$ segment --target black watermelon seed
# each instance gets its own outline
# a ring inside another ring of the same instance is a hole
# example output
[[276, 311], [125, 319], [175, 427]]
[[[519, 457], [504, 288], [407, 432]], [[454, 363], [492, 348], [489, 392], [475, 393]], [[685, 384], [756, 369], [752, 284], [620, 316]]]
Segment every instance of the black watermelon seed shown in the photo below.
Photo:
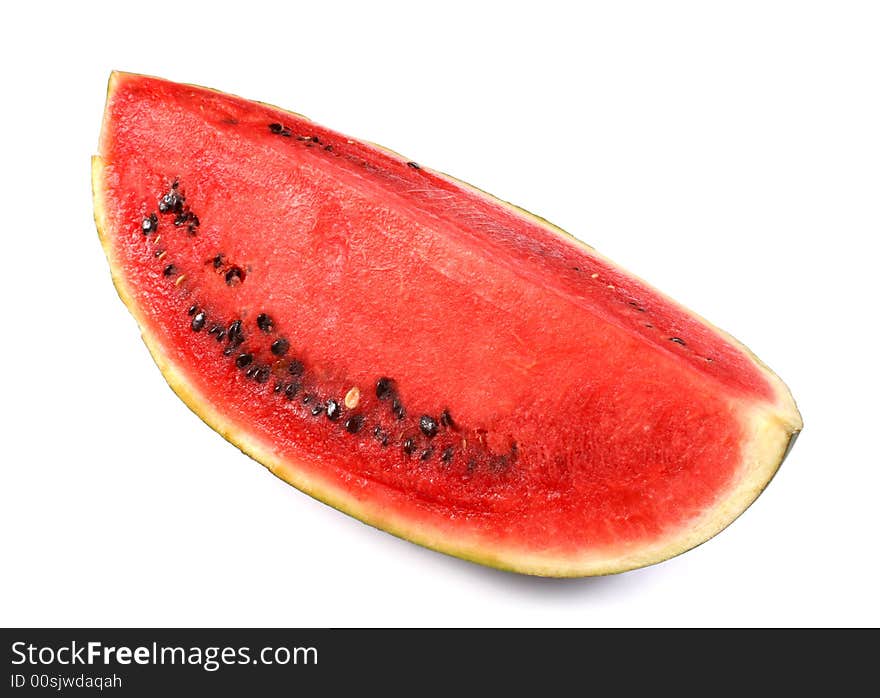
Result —
[[185, 198], [177, 190], [178, 186], [178, 182], [174, 182], [172, 185], [172, 189], [159, 200], [158, 208], [160, 212], [165, 213], [171, 213], [169, 212], [179, 213], [182, 211]]
[[421, 169], [420, 165], [414, 161], [410, 161], [406, 164], [410, 167], [417, 170]]
[[273, 387], [273, 393], [277, 393], [276, 394], [281, 392], [284, 386], [283, 385], [280, 381], [276, 381]]
[[210, 335], [215, 335], [219, 333], [222, 329], [221, 325], [215, 324], [209, 328], [208, 333]]
[[396, 416], [398, 420], [403, 420], [406, 416], [406, 411], [399, 399], [396, 396], [392, 401], [392, 412]]
[[221, 328], [219, 332], [217, 333], [216, 338], [217, 342], [222, 342], [224, 339], [226, 335], [226, 330], [225, 330]]
[[282, 124], [278, 123], [269, 123], [269, 130], [274, 134], [279, 134], [282, 132], [283, 128]]
[[389, 399], [394, 394], [394, 387], [392, 379], [385, 377], [380, 377], [376, 384], [376, 394], [378, 399], [383, 400]]
[[245, 368], [251, 364], [253, 360], [253, 355], [249, 353], [241, 353], [236, 359], [235, 363], [238, 368]]
[[441, 459], [444, 463], [448, 463], [452, 460], [454, 453], [454, 446], [448, 446], [444, 448], [441, 454]]
[[324, 407], [319, 403], [318, 403], [311, 408], [311, 414], [315, 416], [319, 415], [324, 411]]
[[314, 398], [314, 396], [309, 394], [304, 395], [304, 396], [302, 400], [303, 404], [309, 404]]
[[256, 321], [258, 328], [265, 333], [271, 332], [274, 326], [272, 319], [265, 313], [262, 313], [257, 316]]
[[341, 411], [339, 403], [335, 400], [332, 399], [327, 401], [327, 405], [326, 410], [328, 419], [335, 421], [339, 419], [341, 415]]
[[270, 348], [271, 352], [276, 356], [281, 357], [285, 356], [289, 350], [290, 345], [288, 339], [280, 338], [275, 340], [272, 344]]
[[424, 450], [423, 450], [420, 456], [420, 461], [426, 461], [430, 459], [434, 452], [434, 448], [430, 447]]
[[176, 271], [176, 269], [175, 265], [171, 264], [169, 264], [164, 268], [163, 272], [164, 276], [169, 277], [173, 275]]
[[365, 419], [362, 415], [353, 415], [346, 420], [345, 425], [346, 431], [352, 434], [358, 433], [363, 427]]
[[682, 346], [686, 346], [686, 342], [682, 339], [678, 337], [670, 337], [669, 340]]
[[199, 308], [195, 305], [190, 306], [190, 307], [187, 312], [189, 316], [191, 316], [195, 315]]
[[289, 373], [294, 376], [298, 376], [302, 375], [304, 371], [304, 367], [301, 361], [295, 359], [290, 362], [288, 369]]
[[405, 454], [410, 455], [413, 453], [416, 447], [415, 441], [411, 438], [407, 438], [404, 442], [402, 448]]
[[254, 378], [258, 383], [263, 384], [267, 383], [271, 376], [271, 369], [267, 366], [260, 366], [256, 368], [254, 374]]
[[223, 263], [223, 254], [219, 254], [214, 257], [212, 261], [214, 269], [220, 269]]
[[227, 332], [228, 336], [228, 340], [231, 347], [235, 348], [244, 343], [244, 335], [241, 329], [241, 321], [237, 320], [230, 325]]
[[378, 425], [376, 425], [373, 430], [373, 436], [383, 447], [388, 445], [388, 434]]
[[193, 318], [191, 324], [191, 329], [196, 332], [202, 331], [206, 321], [206, 314], [202, 311], [196, 314]]
[[437, 421], [432, 417], [428, 415], [421, 415], [419, 422], [419, 427], [423, 434], [430, 438], [434, 437], [437, 433], [438, 429]]
[[151, 213], [148, 217], [143, 219], [142, 224], [142, 230], [144, 235], [148, 235], [153, 232], [155, 232], [158, 226], [158, 219], [155, 213]]
[[228, 346], [224, 348], [223, 352], [222, 352], [224, 356], [231, 356], [234, 350], [233, 346]]
[[242, 282], [244, 278], [243, 270], [237, 266], [233, 266], [225, 273], [225, 281], [227, 285], [234, 286]]
[[637, 302], [633, 301], [629, 301], [628, 304], [634, 308], [639, 312], [646, 312], [645, 308], [639, 305]]
[[440, 422], [444, 427], [451, 428], [455, 428], [455, 423], [448, 409], [444, 409], [441, 413], [440, 418]]
[[301, 386], [296, 382], [291, 382], [284, 388], [284, 393], [288, 400], [292, 400], [298, 392]]

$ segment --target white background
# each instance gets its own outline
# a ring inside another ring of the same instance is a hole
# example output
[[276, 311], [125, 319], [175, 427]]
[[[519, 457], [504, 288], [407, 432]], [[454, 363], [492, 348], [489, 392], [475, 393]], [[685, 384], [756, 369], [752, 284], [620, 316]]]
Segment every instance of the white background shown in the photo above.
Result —
[[[505, 3], [273, 3], [6, 3], [0, 28], [2, 239], [2, 481], [0, 485], [0, 625], [44, 625], [878, 625], [878, 489], [877, 421], [880, 234], [880, 25], [875, 2]], [[460, 177], [552, 220], [744, 340], [790, 384], [807, 425], [788, 461], [760, 500], [725, 533], [672, 562], [615, 577], [564, 581], [527, 578], [485, 569], [413, 546], [350, 519], [285, 485], [211, 431], [171, 393], [146, 352], [134, 322], [116, 296], [92, 221], [88, 158], [95, 151], [107, 77], [113, 67], [197, 83], [286, 107]]]

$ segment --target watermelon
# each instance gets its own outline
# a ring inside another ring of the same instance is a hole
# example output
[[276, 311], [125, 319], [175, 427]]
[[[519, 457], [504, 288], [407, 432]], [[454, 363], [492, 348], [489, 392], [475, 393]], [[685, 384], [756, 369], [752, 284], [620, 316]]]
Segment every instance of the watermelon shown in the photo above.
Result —
[[144, 341], [171, 387], [206, 423], [289, 484], [364, 522], [424, 546], [498, 568], [535, 575], [584, 576], [624, 571], [667, 559], [710, 539], [746, 509], [772, 478], [802, 425], [787, 386], [739, 342], [544, 220], [393, 152], [322, 127], [294, 113], [207, 89], [134, 74], [112, 74], [98, 151], [92, 169], [96, 223], [118, 293], [138, 322]]

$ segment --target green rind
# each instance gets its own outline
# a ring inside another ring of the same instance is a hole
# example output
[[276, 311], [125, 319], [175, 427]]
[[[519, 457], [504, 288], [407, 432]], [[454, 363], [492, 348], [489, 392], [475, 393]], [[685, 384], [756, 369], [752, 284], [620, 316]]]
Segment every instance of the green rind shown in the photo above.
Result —
[[[779, 378], [738, 341], [693, 313], [688, 312], [734, 345], [742, 348], [767, 375], [776, 388], [778, 400], [775, 410], [761, 409], [755, 418], [758, 430], [772, 427], [772, 433], [762, 433], [747, 445], [742, 468], [747, 469], [750, 457], [755, 459], [755, 473], [739, 482], [706, 513], [690, 526], [670, 534], [666, 543], [642, 550], [619, 552], [585, 551], [585, 555], [542, 556], [532, 552], [492, 545], [471, 537], [452, 537], [438, 528], [419, 521], [395, 518], [393, 514], [374, 511], [330, 484], [305, 475], [305, 470], [294, 463], [279, 462], [271, 454], [271, 450], [227, 419], [186, 379], [185, 372], [169, 360], [158, 340], [146, 331], [147, 326], [115, 262], [107, 230], [102, 182], [103, 162], [99, 156], [92, 159], [92, 179], [95, 221], [99, 236], [110, 266], [112, 279], [118, 294], [142, 330], [142, 338], [169, 386], [196, 415], [228, 441], [283, 480], [312, 497], [363, 522], [403, 539], [446, 554], [505, 571], [542, 576], [575, 577], [614, 574], [661, 562], [702, 544], [725, 528], [753, 503], [770, 481], [789, 452], [802, 426], [799, 414], [789, 391]], [[590, 253], [617, 267], [586, 244], [542, 218], [449, 176], [438, 174], [534, 221], [551, 231], [587, 248]], [[108, 101], [115, 82], [126, 75], [114, 71], [108, 84]], [[266, 105], [301, 118], [305, 117], [271, 105]], [[382, 147], [387, 152], [406, 161], [401, 155]]]

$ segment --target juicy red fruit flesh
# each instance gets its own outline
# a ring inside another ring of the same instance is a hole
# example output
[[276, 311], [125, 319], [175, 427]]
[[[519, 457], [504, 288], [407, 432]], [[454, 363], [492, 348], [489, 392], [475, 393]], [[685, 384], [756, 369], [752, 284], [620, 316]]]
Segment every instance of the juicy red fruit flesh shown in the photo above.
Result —
[[[193, 87], [145, 78], [120, 78], [111, 99], [101, 149], [113, 261], [149, 331], [198, 392], [279, 456], [308, 474], [414, 520], [422, 519], [525, 549], [562, 551], [636, 543], [685, 524], [713, 503], [735, 475], [746, 435], [737, 404], [773, 399], [773, 389], [749, 357], [682, 309], [591, 253], [522, 215], [430, 171], [279, 110]], [[354, 386], [361, 396], [351, 408], [344, 400]]]

